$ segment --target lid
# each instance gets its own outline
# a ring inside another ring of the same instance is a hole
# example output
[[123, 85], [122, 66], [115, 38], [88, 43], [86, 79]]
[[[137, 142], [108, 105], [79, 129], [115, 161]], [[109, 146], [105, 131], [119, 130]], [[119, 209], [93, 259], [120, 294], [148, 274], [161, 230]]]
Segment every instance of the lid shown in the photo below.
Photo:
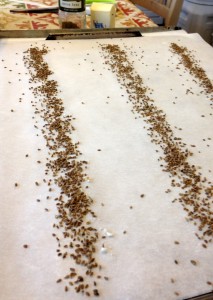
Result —
[[201, 5], [205, 6], [208, 5], [213, 6], [213, 0], [186, 0], [187, 2], [191, 2], [192, 3]]

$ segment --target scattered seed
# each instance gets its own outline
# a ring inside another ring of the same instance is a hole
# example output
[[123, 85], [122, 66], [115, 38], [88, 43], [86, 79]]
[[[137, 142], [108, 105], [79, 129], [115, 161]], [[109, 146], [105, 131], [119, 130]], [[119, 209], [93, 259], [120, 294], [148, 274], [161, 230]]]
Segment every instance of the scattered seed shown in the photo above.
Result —
[[69, 289], [66, 285], [64, 289], [65, 289], [65, 292], [68, 292]]
[[193, 264], [195, 267], [197, 264], [198, 263], [194, 260], [190, 260], [191, 264]]
[[99, 293], [97, 289], [95, 289], [93, 290], [94, 296], [99, 296]]
[[58, 283], [62, 282], [62, 279], [59, 279], [55, 282]]

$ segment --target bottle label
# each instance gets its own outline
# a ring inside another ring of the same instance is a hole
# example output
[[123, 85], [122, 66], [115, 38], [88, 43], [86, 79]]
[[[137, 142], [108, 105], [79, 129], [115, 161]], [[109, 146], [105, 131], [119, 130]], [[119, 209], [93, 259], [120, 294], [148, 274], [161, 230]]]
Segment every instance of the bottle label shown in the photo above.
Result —
[[85, 1], [83, 0], [78, 1], [68, 0], [59, 0], [59, 9], [63, 11], [72, 12], [80, 12], [85, 11]]

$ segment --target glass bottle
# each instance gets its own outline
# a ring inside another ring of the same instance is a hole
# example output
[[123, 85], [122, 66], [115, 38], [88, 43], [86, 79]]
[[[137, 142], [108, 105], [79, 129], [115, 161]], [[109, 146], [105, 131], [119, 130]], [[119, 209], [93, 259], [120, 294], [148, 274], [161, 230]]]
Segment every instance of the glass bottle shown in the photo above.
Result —
[[74, 0], [59, 0], [59, 19], [60, 27], [64, 29], [66, 28], [75, 29], [80, 29], [85, 28], [86, 24], [86, 17], [85, 4], [85, 0], [76, 1]]

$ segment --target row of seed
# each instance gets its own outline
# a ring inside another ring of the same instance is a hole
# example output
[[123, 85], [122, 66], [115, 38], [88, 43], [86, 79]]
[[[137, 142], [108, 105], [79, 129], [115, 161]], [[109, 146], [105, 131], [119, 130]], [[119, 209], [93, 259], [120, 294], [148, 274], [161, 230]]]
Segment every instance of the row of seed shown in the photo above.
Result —
[[213, 185], [198, 172], [198, 168], [187, 161], [192, 154], [181, 140], [181, 138], [175, 137], [171, 127], [167, 121], [165, 113], [154, 104], [154, 100], [147, 95], [149, 88], [144, 85], [143, 80], [140, 76], [134, 69], [133, 63], [130, 62], [126, 51], [122, 50], [118, 45], [105, 44], [107, 45], [101, 45], [101, 54], [104, 58], [105, 64], [110, 66], [111, 70], [116, 74], [118, 82], [126, 89], [129, 99], [132, 104], [133, 112], [142, 117], [148, 125], [148, 134], [152, 142], [161, 148], [162, 156], [159, 157], [163, 171], [168, 172], [171, 179], [171, 186], [180, 189], [179, 197], [172, 202], [179, 201], [182, 205], [188, 216], [187, 220], [191, 221], [197, 226], [198, 230], [197, 237], [202, 240], [203, 247], [206, 248], [208, 243], [212, 241], [213, 231], [213, 211], [211, 210], [213, 191]]
[[[205, 71], [199, 64], [190, 50], [185, 47], [179, 45], [175, 43], [171, 43], [170, 48], [171, 52], [178, 55], [180, 59], [180, 64], [184, 64], [182, 65], [188, 70], [190, 74], [198, 80], [200, 86], [204, 88], [205, 92], [209, 95], [213, 93], [213, 86], [211, 81], [208, 77]], [[213, 101], [213, 97], [211, 97], [211, 101]]]
[[[60, 193], [54, 200], [55, 200], [58, 213], [56, 217], [57, 221], [53, 226], [59, 233], [52, 233], [58, 244], [57, 255], [63, 258], [71, 258], [70, 263], [75, 261], [75, 267], [72, 266], [69, 271], [63, 278], [59, 278], [57, 282], [65, 281], [65, 291], [68, 291], [69, 286], [73, 286], [77, 292], [80, 292], [88, 296], [93, 295], [98, 296], [99, 292], [97, 288], [97, 283], [92, 279], [95, 275], [95, 270], [102, 268], [95, 260], [96, 244], [99, 237], [96, 229], [92, 227], [88, 218], [94, 218], [95, 214], [91, 209], [93, 201], [83, 190], [82, 185], [86, 179], [85, 169], [88, 162], [80, 159], [79, 143], [74, 143], [71, 136], [75, 129], [72, 124], [74, 117], [64, 115], [63, 101], [58, 97], [58, 85], [56, 81], [51, 78], [52, 72], [43, 57], [48, 53], [48, 49], [43, 46], [43, 48], [33, 47], [28, 49], [25, 53], [24, 58], [24, 62], [29, 72], [30, 76], [31, 89], [36, 100], [35, 114], [38, 114], [42, 123], [44, 124], [41, 130], [46, 142], [49, 153], [47, 160], [45, 174], [53, 176], [55, 184], [59, 187]], [[93, 286], [91, 288], [91, 281]]]

